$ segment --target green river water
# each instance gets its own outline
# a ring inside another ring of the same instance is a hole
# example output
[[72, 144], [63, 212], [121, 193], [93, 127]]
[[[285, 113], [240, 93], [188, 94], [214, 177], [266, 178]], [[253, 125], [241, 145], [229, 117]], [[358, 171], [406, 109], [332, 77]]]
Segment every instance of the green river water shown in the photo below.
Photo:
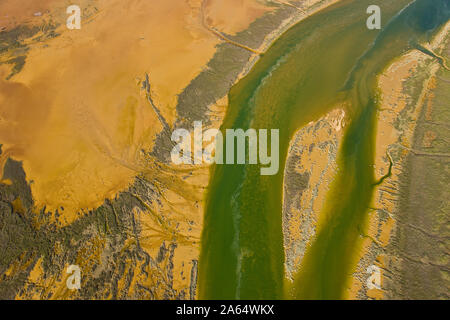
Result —
[[[377, 99], [376, 78], [390, 62], [415, 46], [428, 40], [450, 17], [450, 0], [343, 0], [300, 22], [283, 34], [260, 59], [248, 74], [233, 87], [229, 94], [229, 104], [222, 130], [229, 128], [280, 129], [280, 168], [278, 174], [271, 176], [261, 176], [259, 165], [214, 165], [207, 195], [199, 267], [199, 297], [205, 299], [341, 299], [354, 266], [361, 233], [364, 229], [375, 182], [373, 168]], [[339, 104], [345, 103], [349, 120], [338, 155], [339, 171], [331, 186], [322, 215], [325, 221], [304, 257], [293, 285], [285, 281], [282, 223], [282, 198], [284, 165], [290, 140], [295, 132], [310, 121], [315, 120]], [[366, 8], [374, 4], [380, 6], [382, 14], [382, 30], [368, 30], [366, 26]]]

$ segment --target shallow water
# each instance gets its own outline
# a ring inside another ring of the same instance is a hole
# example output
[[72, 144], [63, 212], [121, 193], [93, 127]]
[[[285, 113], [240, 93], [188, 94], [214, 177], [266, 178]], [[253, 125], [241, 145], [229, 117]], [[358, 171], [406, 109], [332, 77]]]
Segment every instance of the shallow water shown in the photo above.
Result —
[[[261, 176], [259, 165], [217, 165], [213, 166], [206, 206], [199, 267], [199, 298], [221, 299], [342, 298], [359, 244], [359, 236], [364, 228], [373, 190], [374, 180], [373, 165], [377, 99], [376, 76], [394, 59], [428, 37], [449, 18], [450, 0], [400, 0], [396, 1], [344, 0], [297, 24], [281, 36], [262, 57], [247, 76], [233, 87], [229, 95], [229, 107], [222, 129], [233, 128], [280, 129], [280, 170], [276, 176]], [[306, 253], [293, 286], [285, 284], [283, 239], [281, 222], [284, 163], [290, 140], [297, 129], [334, 108], [339, 104], [345, 104], [350, 122], [346, 129], [338, 158], [339, 172], [331, 187], [321, 218], [321, 225], [315, 241]], [[368, 30], [366, 26], [366, 8], [373, 4], [380, 5], [382, 12], [382, 30]]]

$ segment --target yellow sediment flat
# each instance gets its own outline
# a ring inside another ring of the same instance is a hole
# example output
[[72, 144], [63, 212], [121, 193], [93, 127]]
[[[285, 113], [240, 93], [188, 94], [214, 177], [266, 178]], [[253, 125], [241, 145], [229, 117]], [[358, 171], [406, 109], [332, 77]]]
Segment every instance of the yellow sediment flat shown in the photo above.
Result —
[[0, 30], [9, 30], [21, 24], [29, 22], [35, 22], [41, 19], [40, 17], [48, 10], [57, 3], [62, 1], [60, 0], [20, 0], [20, 4], [18, 0], [2, 0], [0, 3]]
[[[76, 212], [97, 207], [107, 198], [111, 198], [130, 184], [137, 173], [147, 167], [140, 150], [151, 150], [155, 136], [163, 128], [140, 87], [145, 73], [149, 74], [152, 98], [169, 124], [175, 120], [177, 96], [202, 69], [214, 54], [216, 45], [222, 41], [202, 26], [200, 0], [143, 1], [100, 0], [95, 2], [85, 1], [86, 5], [92, 3], [100, 11], [83, 23], [81, 30], [67, 30], [64, 24], [57, 30], [59, 37], [32, 45], [23, 70], [9, 81], [4, 80], [10, 71], [10, 65], [0, 68], [0, 140], [3, 145], [3, 162], [9, 157], [23, 162], [37, 207], [47, 206], [48, 211], [63, 207], [63, 223], [69, 223], [77, 218]], [[208, 1], [211, 26], [219, 29], [226, 26], [216, 12], [227, 12], [233, 19], [229, 28], [222, 31], [239, 32], [267, 10], [254, 0], [240, 1], [240, 6], [234, 7], [236, 1]], [[18, 10], [24, 14], [20, 21], [33, 22], [33, 12], [59, 10], [54, 15], [66, 17], [64, 6], [54, 0], [37, 5], [32, 1], [25, 1], [26, 10], [20, 11], [16, 2], [8, 1], [0, 5], [10, 10], [12, 16]]]
[[[291, 140], [287, 157], [288, 161], [295, 158], [295, 172], [291, 172], [287, 165], [284, 172], [283, 215], [283, 228], [287, 278], [292, 280], [299, 267], [307, 247], [314, 241], [321, 212], [326, 199], [326, 195], [335, 176], [337, 168], [336, 158], [339, 145], [341, 141], [345, 125], [345, 110], [339, 108], [333, 110], [318, 120], [310, 123], [296, 132]], [[289, 178], [295, 173], [308, 176], [308, 182], [305, 190], [297, 190], [289, 185]], [[287, 193], [296, 193], [294, 200], [285, 198]]]
[[256, 0], [228, 0], [224, 1], [216, 0], [203, 0], [205, 15], [205, 21], [208, 25], [213, 26], [219, 31], [229, 34], [234, 34], [247, 28], [251, 22], [258, 18], [271, 9], [265, 6]]
[[[418, 66], [423, 63], [426, 56], [419, 52], [414, 50], [393, 62], [379, 78], [379, 85], [382, 97], [382, 103], [378, 114], [376, 143], [375, 148], [375, 177], [377, 181], [388, 173], [390, 152], [392, 147], [399, 143], [410, 145], [411, 139], [418, 110], [412, 116], [413, 120], [406, 126], [402, 127], [401, 131], [396, 129], [395, 122], [399, 114], [407, 105], [407, 96], [404, 92], [403, 81], [413, 75]], [[366, 283], [361, 281], [369, 277], [366, 271], [368, 266], [361, 262], [364, 257], [369, 254], [372, 244], [385, 248], [389, 243], [392, 233], [395, 229], [395, 220], [392, 215], [396, 208], [396, 198], [393, 194], [397, 192], [399, 178], [402, 168], [402, 164], [397, 162], [393, 164], [391, 176], [375, 189], [373, 207], [377, 209], [369, 212], [368, 232], [364, 236], [358, 267], [352, 280], [346, 296], [351, 299], [356, 299], [362, 290], [369, 298], [381, 300], [384, 296], [383, 281], [385, 265], [381, 256], [370, 263], [380, 268], [381, 272], [381, 289], [368, 289]], [[407, 155], [406, 151], [403, 156]]]
[[[439, 67], [438, 63], [432, 64], [430, 72], [431, 77], [426, 79], [423, 90], [415, 107], [408, 115], [411, 120], [399, 127], [395, 125], [398, 116], [407, 105], [408, 96], [404, 92], [404, 80], [414, 75], [418, 68], [431, 58], [417, 50], [412, 50], [392, 63], [379, 78], [379, 84], [382, 102], [378, 115], [375, 154], [375, 175], [377, 180], [388, 174], [390, 151], [398, 148], [402, 149], [401, 158], [393, 164], [391, 176], [375, 188], [373, 209], [369, 214], [369, 226], [368, 233], [363, 242], [363, 246], [360, 255], [360, 263], [355, 273], [358, 277], [353, 277], [351, 285], [347, 293], [348, 297], [354, 299], [361, 290], [366, 293], [367, 297], [374, 299], [384, 299], [386, 292], [383, 283], [385, 271], [389, 266], [385, 265], [390, 261], [395, 264], [396, 258], [382, 254], [377, 256], [376, 260], [370, 262], [381, 269], [381, 289], [367, 289], [366, 284], [361, 282], [359, 278], [363, 275], [363, 280], [368, 277], [363, 260], [369, 253], [371, 246], [375, 241], [377, 246], [384, 248], [388, 246], [395, 231], [398, 222], [395, 214], [398, 203], [399, 180], [406, 157], [411, 150], [412, 140], [417, 121], [421, 111], [425, 107], [425, 118], [430, 111], [435, 83], [435, 74]], [[450, 28], [449, 22], [427, 47], [434, 50], [442, 46]], [[428, 133], [431, 140], [433, 133]], [[423, 141], [425, 148], [428, 141]]]

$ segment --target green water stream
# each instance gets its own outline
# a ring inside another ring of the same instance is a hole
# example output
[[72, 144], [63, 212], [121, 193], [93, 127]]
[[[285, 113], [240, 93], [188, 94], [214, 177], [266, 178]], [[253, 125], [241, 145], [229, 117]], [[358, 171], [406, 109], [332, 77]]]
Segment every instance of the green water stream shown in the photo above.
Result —
[[[261, 176], [259, 165], [215, 165], [212, 169], [206, 204], [199, 267], [199, 297], [211, 299], [277, 299], [288, 298], [311, 299], [338, 299], [342, 297], [353, 267], [361, 232], [364, 228], [375, 182], [373, 168], [377, 100], [376, 77], [394, 59], [430, 37], [449, 18], [450, 0], [343, 0], [302, 21], [283, 34], [269, 49], [248, 74], [233, 87], [229, 94], [229, 107], [221, 130], [231, 128], [280, 129], [280, 169], [277, 175]], [[290, 140], [295, 132], [310, 121], [316, 120], [336, 106], [345, 103], [349, 120], [338, 155], [339, 170], [328, 194], [325, 207], [321, 214], [325, 222], [305, 255], [293, 286], [285, 281], [282, 224], [282, 198], [284, 165]], [[382, 13], [382, 30], [368, 30], [366, 26], [366, 8], [372, 4], [380, 5]]]

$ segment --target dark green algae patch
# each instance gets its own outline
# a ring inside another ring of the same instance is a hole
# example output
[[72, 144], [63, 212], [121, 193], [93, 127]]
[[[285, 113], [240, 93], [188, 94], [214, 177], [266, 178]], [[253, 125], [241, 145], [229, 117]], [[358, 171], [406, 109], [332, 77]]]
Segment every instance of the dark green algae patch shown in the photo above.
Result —
[[[352, 271], [362, 235], [360, 230], [364, 229], [375, 183], [373, 168], [377, 99], [376, 78], [392, 60], [430, 38], [449, 18], [450, 0], [385, 1], [345, 0], [327, 8], [297, 24], [282, 35], [261, 58], [248, 75], [232, 88], [229, 95], [229, 106], [222, 130], [230, 128], [280, 129], [280, 169], [276, 176], [260, 176], [260, 165], [217, 165], [213, 166], [206, 206], [199, 267], [199, 297], [211, 299], [342, 299]], [[282, 193], [284, 165], [290, 140], [297, 129], [311, 121], [315, 120], [339, 104], [346, 107], [349, 120], [338, 157], [339, 170], [329, 192], [324, 210], [321, 214], [325, 221], [305, 255], [293, 285], [286, 281], [284, 271], [284, 254], [282, 230]], [[379, 5], [382, 12], [382, 30], [368, 30], [366, 26], [366, 8], [374, 4]]]

